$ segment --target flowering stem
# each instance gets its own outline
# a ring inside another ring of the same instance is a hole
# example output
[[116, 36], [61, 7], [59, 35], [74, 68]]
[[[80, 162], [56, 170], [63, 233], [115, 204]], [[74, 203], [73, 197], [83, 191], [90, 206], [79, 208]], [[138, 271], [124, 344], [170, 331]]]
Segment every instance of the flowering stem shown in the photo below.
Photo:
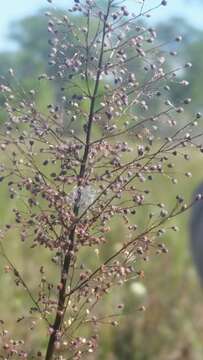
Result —
[[[55, 350], [55, 342], [57, 341], [57, 337], [62, 325], [64, 317], [64, 306], [66, 298], [66, 290], [68, 277], [74, 245], [75, 233], [76, 226], [75, 224], [70, 233], [69, 238], [70, 244], [67, 252], [65, 256], [63, 265], [62, 267], [60, 288], [58, 298], [58, 302], [55, 320], [51, 330], [51, 334], [49, 340], [45, 360], [52, 360]], [[109, 15], [111, 0], [109, 0], [106, 14], [104, 19], [101, 46], [100, 53], [97, 70], [95, 85], [93, 93], [91, 97], [90, 107], [87, 126], [87, 131], [86, 136], [85, 147], [80, 169], [78, 183], [79, 187], [82, 178], [84, 177], [86, 169], [89, 152], [92, 126], [95, 108], [95, 103], [98, 91], [102, 66], [104, 51], [104, 47], [106, 31], [106, 23]], [[79, 203], [80, 199], [77, 198], [75, 202], [74, 209], [74, 215], [77, 217], [79, 210]]]

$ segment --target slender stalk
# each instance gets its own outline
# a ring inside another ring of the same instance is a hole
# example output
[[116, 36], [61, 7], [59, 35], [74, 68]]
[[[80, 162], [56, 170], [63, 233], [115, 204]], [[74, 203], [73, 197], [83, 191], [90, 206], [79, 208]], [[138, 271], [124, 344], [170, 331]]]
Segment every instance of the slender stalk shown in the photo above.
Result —
[[[68, 278], [72, 255], [72, 252], [74, 248], [75, 232], [76, 226], [75, 224], [71, 231], [69, 236], [70, 244], [67, 252], [65, 256], [64, 261], [62, 268], [61, 275], [61, 284], [58, 297], [58, 302], [56, 316], [51, 330], [51, 334], [48, 343], [46, 355], [44, 360], [52, 360], [55, 350], [55, 342], [57, 341], [57, 337], [62, 325], [64, 317], [64, 308], [66, 297], [66, 290]], [[109, 0], [106, 14], [104, 19], [102, 37], [100, 53], [97, 70], [95, 85], [93, 93], [91, 97], [90, 107], [87, 126], [87, 131], [86, 136], [85, 147], [80, 169], [78, 183], [78, 188], [81, 183], [86, 171], [87, 164], [90, 146], [91, 134], [93, 120], [95, 108], [95, 103], [99, 86], [100, 78], [102, 67], [104, 51], [104, 47], [106, 31], [106, 24], [108, 17], [110, 9], [111, 1]], [[80, 193], [78, 198], [75, 202], [74, 209], [74, 213], [76, 218], [79, 212], [79, 207]]]

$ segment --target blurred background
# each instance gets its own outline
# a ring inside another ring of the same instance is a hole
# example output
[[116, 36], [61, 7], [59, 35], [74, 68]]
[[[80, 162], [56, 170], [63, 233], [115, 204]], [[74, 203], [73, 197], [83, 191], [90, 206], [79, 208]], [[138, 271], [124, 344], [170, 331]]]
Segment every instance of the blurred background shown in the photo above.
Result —
[[[127, 315], [122, 319], [120, 327], [115, 329], [105, 328], [102, 338], [102, 346], [96, 358], [103, 360], [182, 360], [203, 360], [203, 293], [191, 259], [188, 231], [188, 214], [176, 218], [176, 225], [180, 228], [180, 232], [168, 234], [166, 241], [168, 243], [169, 253], [156, 258], [143, 266], [146, 275], [142, 280], [131, 283], [125, 293], [113, 294], [125, 302]], [[45, 0], [11, 0], [2, 2], [0, 16], [0, 75], [7, 75], [9, 67], [14, 69], [24, 88], [32, 88], [37, 86], [37, 75], [49, 71], [48, 58], [48, 49], [47, 20], [44, 14], [49, 5]], [[203, 2], [199, 0], [168, 0], [168, 6], [154, 11], [151, 18], [144, 20], [152, 26], [156, 26], [160, 37], [162, 41], [167, 41], [178, 35], [183, 35], [183, 42], [178, 50], [180, 59], [192, 62], [193, 66], [187, 77], [191, 84], [185, 91], [185, 95], [192, 97], [192, 105], [188, 108], [188, 112], [185, 116], [189, 119], [194, 111], [201, 111], [203, 107]], [[196, 186], [203, 180], [202, 155], [194, 154], [192, 162], [179, 165], [179, 172], [190, 171], [193, 176], [191, 181], [182, 183], [176, 187], [176, 191], [184, 191], [190, 198]], [[7, 313], [4, 318], [9, 318], [12, 325], [12, 313], [19, 312], [25, 300], [19, 293], [12, 294], [11, 286], [1, 294], [0, 303], [0, 313]], [[39, 95], [38, 106], [42, 108], [48, 103], [52, 102], [55, 96], [55, 89], [49, 83], [49, 87], [42, 87]], [[0, 213], [1, 222], [5, 223], [9, 218], [10, 207], [3, 190], [1, 190]], [[19, 245], [12, 242], [10, 247], [21, 267], [25, 266], [28, 254], [21, 249]], [[56, 0], [51, 7], [59, 12], [69, 7], [69, 0]], [[123, 235], [123, 230], [117, 224], [111, 236], [119, 240]], [[27, 270], [28, 276], [32, 277], [35, 258], [30, 258]], [[1, 288], [6, 288], [8, 281], [0, 272], [0, 279]], [[155, 192], [165, 191], [164, 184], [157, 182]], [[130, 10], [134, 10], [133, 1], [128, 1]], [[138, 310], [142, 305], [147, 309], [143, 312]], [[109, 304], [104, 305], [109, 308], [113, 300], [109, 298]], [[0, 111], [0, 120], [3, 120], [4, 113]], [[173, 97], [179, 97], [178, 93], [174, 92]], [[158, 2], [151, 0], [150, 6]], [[8, 311], [5, 304], [9, 301]]]

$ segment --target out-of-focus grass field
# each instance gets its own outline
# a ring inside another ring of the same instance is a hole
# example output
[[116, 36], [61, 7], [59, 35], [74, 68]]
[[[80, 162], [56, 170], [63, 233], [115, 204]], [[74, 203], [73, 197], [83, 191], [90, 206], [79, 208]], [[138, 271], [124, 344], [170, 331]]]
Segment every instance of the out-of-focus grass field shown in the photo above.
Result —
[[[113, 291], [102, 305], [107, 313], [112, 313], [115, 304], [124, 303], [125, 307], [119, 320], [120, 326], [115, 328], [105, 325], [101, 332], [101, 347], [93, 358], [101, 360], [183, 360], [199, 360], [203, 358], [203, 293], [193, 266], [189, 249], [188, 228], [189, 212], [176, 218], [173, 223], [180, 228], [179, 232], [169, 231], [165, 237], [165, 242], [168, 246], [169, 254], [151, 256], [148, 262], [138, 264], [139, 270], [144, 270], [146, 276], [141, 280], [133, 280], [121, 288]], [[7, 327], [14, 338], [19, 338], [21, 334], [28, 345], [33, 348], [38, 344], [45, 345], [47, 339], [41, 336], [41, 331], [34, 332], [27, 329], [26, 322], [16, 323], [17, 318], [29, 312], [25, 309], [30, 307], [29, 299], [21, 287], [17, 288], [13, 286], [13, 280], [11, 275], [4, 272], [5, 261], [1, 258], [0, 265], [0, 317], [8, 323]], [[203, 157], [202, 153], [193, 153], [191, 161], [178, 161], [174, 170], [180, 180], [177, 185], [172, 185], [170, 180], [162, 176], [146, 186], [152, 189], [153, 198], [170, 204], [174, 201], [176, 193], [186, 195], [186, 200], [189, 200], [195, 187], [203, 178], [202, 170]], [[17, 234], [13, 233], [3, 241], [5, 250], [20, 271], [31, 289], [35, 289], [39, 274], [39, 266], [43, 263], [50, 274], [57, 279], [57, 274], [54, 274], [54, 266], [50, 268], [46, 267], [47, 252], [37, 249], [31, 250], [28, 244], [22, 244], [18, 239]], [[8, 199], [7, 187], [2, 183], [0, 187], [0, 219], [1, 225], [7, 223], [12, 218], [11, 209], [14, 205]], [[115, 222], [109, 238], [109, 244], [122, 242], [126, 232], [121, 224]], [[189, 171], [193, 174], [191, 180], [184, 176], [185, 171]], [[142, 211], [139, 222], [145, 221], [145, 215]], [[146, 307], [145, 311], [139, 311], [141, 306]]]

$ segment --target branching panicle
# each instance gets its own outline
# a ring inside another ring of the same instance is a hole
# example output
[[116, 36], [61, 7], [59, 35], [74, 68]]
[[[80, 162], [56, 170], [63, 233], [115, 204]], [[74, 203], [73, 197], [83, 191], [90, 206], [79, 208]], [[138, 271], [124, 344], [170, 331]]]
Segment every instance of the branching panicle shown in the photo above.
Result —
[[[175, 171], [178, 158], [189, 160], [188, 147], [203, 151], [198, 142], [200, 135], [196, 130], [201, 113], [186, 121], [181, 115], [191, 99], [178, 99], [176, 103], [171, 102], [170, 92], [173, 86], [189, 86], [188, 80], [180, 79], [178, 72], [183, 73], [193, 65], [189, 63], [172, 69], [167, 61], [167, 44], [160, 43], [155, 30], [146, 26], [142, 20], [154, 9], [147, 9], [147, 1], [137, 2], [137, 13], [131, 13], [121, 1], [107, 0], [104, 7], [99, 2], [92, 0], [75, 0], [73, 7], [62, 17], [47, 12], [50, 50], [49, 58], [50, 74], [39, 74], [39, 82], [56, 82], [56, 103], [48, 104], [45, 112], [40, 112], [37, 99], [37, 89], [25, 93], [16, 85], [14, 70], [9, 71], [10, 81], [0, 84], [0, 91], [3, 96], [7, 117], [0, 133], [0, 149], [4, 160], [0, 166], [1, 175], [0, 181], [7, 186], [12, 206], [11, 223], [1, 227], [1, 253], [7, 264], [4, 270], [13, 274], [16, 285], [27, 293], [31, 303], [30, 310], [19, 322], [32, 320], [36, 325], [43, 320], [45, 328], [44, 337], [48, 336], [46, 348], [28, 349], [25, 343], [11, 340], [2, 323], [0, 356], [5, 359], [19, 354], [22, 358], [69, 359], [85, 359], [97, 350], [99, 326], [106, 322], [113, 326], [118, 326], [114, 317], [118, 316], [123, 308], [120, 304], [112, 320], [111, 315], [97, 313], [100, 302], [116, 286], [121, 286], [135, 278], [144, 276], [138, 265], [152, 254], [164, 254], [168, 251], [164, 241], [166, 231], [177, 231], [177, 227], [170, 220], [188, 210], [192, 204], [186, 204], [182, 195], [175, 193], [170, 204], [160, 203], [159, 196], [155, 191], [157, 179], [162, 178], [167, 180], [166, 190], [174, 187], [179, 179]], [[31, 290], [7, 253], [4, 241], [13, 234], [18, 234], [24, 246], [29, 246], [34, 253], [43, 254], [46, 262], [40, 266], [40, 272], [36, 272], [37, 282]], [[117, 243], [110, 241], [114, 221], [121, 223], [124, 229], [124, 238]], [[178, 34], [174, 41], [179, 43], [183, 38]], [[167, 5], [167, 1], [163, 1], [154, 8]], [[176, 52], [169, 50], [169, 56], [175, 57]], [[191, 173], [187, 170], [185, 177], [190, 179]]]

